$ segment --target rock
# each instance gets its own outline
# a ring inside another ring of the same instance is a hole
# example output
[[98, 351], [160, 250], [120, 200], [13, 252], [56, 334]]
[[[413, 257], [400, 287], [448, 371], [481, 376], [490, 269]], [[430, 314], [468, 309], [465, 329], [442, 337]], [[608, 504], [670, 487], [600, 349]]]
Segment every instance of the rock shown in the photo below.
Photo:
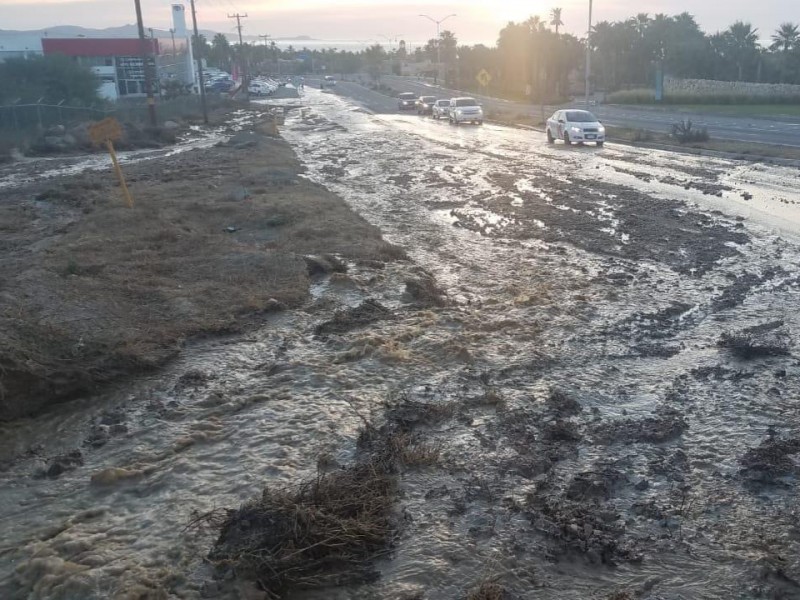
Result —
[[87, 445], [96, 448], [102, 447], [104, 445], [112, 438], [109, 430], [109, 426], [100, 424], [93, 427], [89, 435], [84, 442], [84, 445]]
[[170, 120], [166, 121], [165, 120], [163, 127], [168, 130], [174, 130], [179, 128], [180, 126], [177, 122]]
[[650, 485], [648, 481], [645, 479], [643, 479], [636, 483], [634, 487], [637, 491], [643, 491], [648, 489]]
[[58, 136], [44, 136], [44, 143], [48, 146], [55, 148], [61, 148], [65, 147], [65, 144], [63, 138]]
[[60, 125], [55, 125], [51, 127], [46, 130], [45, 135], [50, 136], [63, 136], [66, 130], [64, 126], [59, 124]]
[[57, 456], [53, 458], [45, 473], [48, 478], [56, 478], [65, 472], [73, 470], [84, 464], [83, 456], [80, 450], [76, 449], [66, 454]]
[[63, 140], [64, 144], [70, 147], [75, 147], [78, 143], [76, 137], [71, 134], [68, 133], [63, 136]]
[[92, 485], [107, 486], [122, 482], [128, 481], [140, 478], [143, 474], [141, 471], [122, 468], [107, 468], [92, 474], [91, 479]]
[[285, 305], [276, 299], [270, 297], [266, 303], [263, 310], [266, 312], [274, 312], [281, 311], [285, 309]]

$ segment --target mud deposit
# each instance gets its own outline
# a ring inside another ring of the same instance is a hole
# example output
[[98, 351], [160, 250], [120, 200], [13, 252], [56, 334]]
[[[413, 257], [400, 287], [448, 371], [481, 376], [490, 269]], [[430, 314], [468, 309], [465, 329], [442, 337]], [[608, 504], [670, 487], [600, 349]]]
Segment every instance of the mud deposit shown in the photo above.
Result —
[[417, 447], [391, 468], [391, 544], [370, 558], [364, 576], [332, 588], [308, 589], [296, 582], [282, 593], [292, 599], [461, 599], [481, 588], [497, 597], [540, 599], [784, 599], [800, 597], [800, 531], [797, 526], [799, 445], [797, 348], [800, 250], [793, 226], [796, 171], [620, 148], [550, 148], [527, 133], [493, 126], [456, 128], [411, 116], [373, 117], [332, 95], [309, 92], [307, 110], [289, 114], [283, 136], [296, 148], [312, 181], [326, 185], [410, 255], [413, 261], [346, 260], [313, 276], [312, 299], [300, 309], [273, 315], [263, 329], [194, 345], [166, 371], [3, 430], [1, 593], [10, 598], [263, 598], [247, 571], [214, 571], [204, 560], [223, 537], [215, 529], [185, 529], [193, 514], [254, 505], [266, 489], [296, 490], [285, 497], [305, 501], [293, 486], [327, 472], [350, 473], [364, 462], [364, 430], [395, 434], [386, 424], [402, 424], [403, 448]]

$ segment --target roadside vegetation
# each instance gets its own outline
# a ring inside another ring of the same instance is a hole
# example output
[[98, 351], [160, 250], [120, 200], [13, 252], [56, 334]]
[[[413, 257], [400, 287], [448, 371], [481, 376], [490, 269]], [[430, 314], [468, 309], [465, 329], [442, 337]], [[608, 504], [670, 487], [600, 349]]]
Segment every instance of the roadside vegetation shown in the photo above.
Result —
[[[210, 43], [202, 36], [195, 41], [195, 49], [213, 65], [228, 70], [243, 54], [257, 71], [280, 73], [282, 68], [301, 73], [314, 71], [344, 75], [366, 73], [378, 84], [382, 74], [411, 74], [434, 78], [438, 76], [437, 61], [441, 55], [441, 75], [448, 86], [514, 100], [551, 103], [583, 92], [581, 73], [584, 65], [586, 42], [564, 31], [561, 8], [553, 8], [547, 15], [535, 15], [522, 22], [510, 22], [499, 32], [496, 47], [460, 44], [452, 31], [446, 30], [410, 53], [401, 39], [395, 48], [376, 44], [358, 53], [334, 49], [280, 48], [273, 42], [269, 45], [246, 44], [241, 48], [231, 46], [223, 35], [216, 35]], [[657, 69], [675, 78], [768, 83], [800, 84], [800, 26], [789, 22], [780, 24], [773, 32], [759, 31], [750, 24], [736, 21], [723, 31], [711, 34], [704, 32], [690, 13], [675, 15], [641, 13], [619, 21], [602, 21], [595, 24], [590, 40], [592, 55], [592, 88], [610, 94], [611, 101], [623, 103], [652, 103]], [[698, 103], [800, 104], [800, 94], [787, 93], [768, 98], [733, 95], [673, 95], [665, 101], [673, 104]], [[491, 80], [485, 89], [477, 86], [476, 77], [483, 69], [489, 73]], [[571, 82], [570, 74], [579, 74], [575, 82]], [[760, 42], [766, 37], [770, 40], [766, 47]]]
[[606, 126], [608, 140], [613, 141], [647, 145], [651, 144], [660, 147], [679, 147], [682, 151], [700, 153], [705, 151], [721, 153], [735, 158], [760, 160], [765, 159], [772, 159], [800, 161], [800, 148], [721, 139], [712, 137], [709, 133], [708, 139], [703, 140], [695, 139], [681, 142], [670, 132], [665, 132]]

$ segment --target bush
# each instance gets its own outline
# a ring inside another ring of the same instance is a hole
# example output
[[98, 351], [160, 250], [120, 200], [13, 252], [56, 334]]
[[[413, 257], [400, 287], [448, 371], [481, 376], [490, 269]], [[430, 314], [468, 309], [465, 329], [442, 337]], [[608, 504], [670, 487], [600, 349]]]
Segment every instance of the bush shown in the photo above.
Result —
[[80, 65], [68, 57], [60, 55], [34, 57], [25, 59], [15, 58], [0, 63], [0, 80], [3, 84], [0, 88], [0, 104], [10, 103], [19, 97], [21, 103], [35, 103], [42, 97], [44, 104], [55, 104], [65, 100], [68, 104], [79, 103], [86, 105], [101, 102], [97, 92], [99, 80], [89, 68]]
[[691, 120], [683, 120], [672, 125], [672, 137], [682, 144], [698, 142], [707, 142], [710, 138], [707, 128], [694, 128]]

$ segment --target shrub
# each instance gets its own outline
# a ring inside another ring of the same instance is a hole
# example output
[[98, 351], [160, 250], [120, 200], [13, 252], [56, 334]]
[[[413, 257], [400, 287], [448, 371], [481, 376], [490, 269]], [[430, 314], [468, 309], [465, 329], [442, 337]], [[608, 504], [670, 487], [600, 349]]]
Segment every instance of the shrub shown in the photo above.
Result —
[[707, 142], [710, 138], [707, 128], [695, 128], [691, 120], [683, 120], [672, 125], [672, 137], [682, 144], [698, 142]]

